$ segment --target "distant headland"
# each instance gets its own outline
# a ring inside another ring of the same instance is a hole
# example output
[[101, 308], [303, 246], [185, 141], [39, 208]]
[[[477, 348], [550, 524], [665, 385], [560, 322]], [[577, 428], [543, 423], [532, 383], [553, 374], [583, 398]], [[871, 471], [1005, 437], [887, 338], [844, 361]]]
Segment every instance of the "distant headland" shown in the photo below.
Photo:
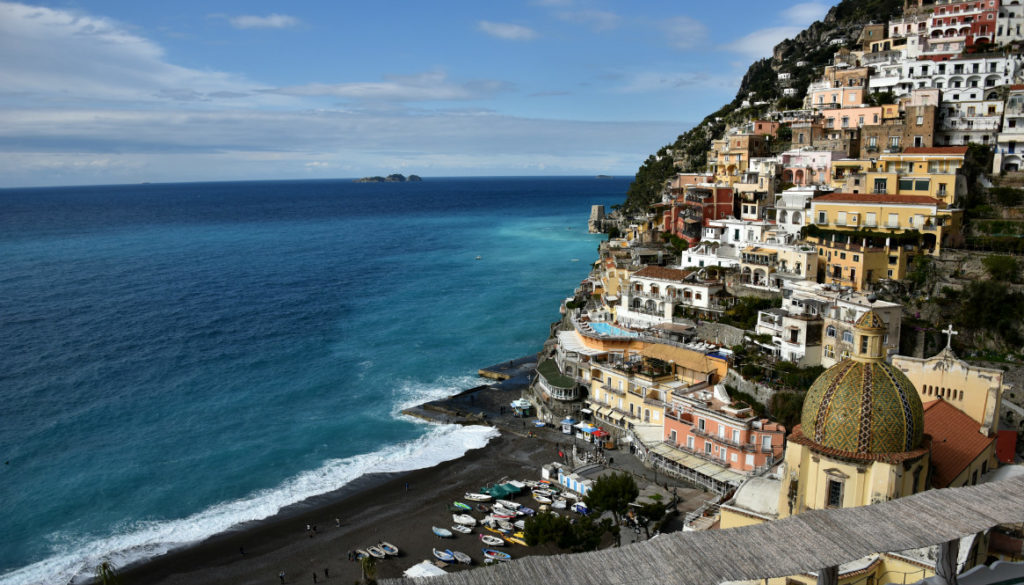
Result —
[[386, 177], [376, 176], [362, 178], [354, 180], [354, 182], [361, 183], [399, 182], [415, 182], [422, 181], [422, 178], [417, 175], [410, 175], [407, 177], [401, 174], [391, 174]]

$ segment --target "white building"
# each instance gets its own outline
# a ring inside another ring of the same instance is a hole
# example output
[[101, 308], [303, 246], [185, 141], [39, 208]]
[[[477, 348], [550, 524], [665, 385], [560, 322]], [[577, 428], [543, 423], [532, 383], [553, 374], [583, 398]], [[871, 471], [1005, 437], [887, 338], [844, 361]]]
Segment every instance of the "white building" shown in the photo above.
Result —
[[884, 342], [888, 354], [896, 353], [899, 346], [901, 308], [899, 304], [876, 300], [872, 295], [808, 281], [786, 281], [783, 287], [783, 303], [781, 308], [759, 312], [755, 333], [772, 335], [770, 348], [779, 358], [805, 366], [820, 365], [830, 367], [852, 353], [854, 322], [869, 309], [878, 313], [888, 327]]
[[648, 328], [672, 322], [676, 306], [701, 310], [717, 310], [717, 295], [725, 289], [723, 283], [716, 279], [701, 279], [699, 271], [692, 271], [656, 266], [648, 266], [632, 274], [625, 290], [624, 302], [616, 314], [616, 321], [622, 325], [634, 328]]
[[1024, 0], [1001, 0], [1000, 4], [996, 30], [995, 45], [1005, 45], [1015, 41], [1024, 40]]
[[1022, 150], [1024, 150], [1024, 85], [1013, 85], [1010, 89], [1004, 111], [1004, 116], [1001, 130], [997, 137], [997, 146], [994, 157], [993, 172], [997, 173], [1003, 171], [1019, 171], [1024, 170], [1022, 163]]

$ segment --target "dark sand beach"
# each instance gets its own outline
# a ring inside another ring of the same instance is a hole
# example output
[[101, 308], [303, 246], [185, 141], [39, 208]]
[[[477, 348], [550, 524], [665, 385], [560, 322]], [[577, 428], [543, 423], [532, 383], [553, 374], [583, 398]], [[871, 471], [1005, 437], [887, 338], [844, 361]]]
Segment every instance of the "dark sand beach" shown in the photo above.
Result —
[[[473, 566], [448, 566], [447, 570], [466, 570], [483, 564], [478, 526], [471, 535], [458, 535], [452, 539], [439, 539], [431, 533], [431, 526], [451, 527], [452, 519], [448, 506], [466, 493], [503, 479], [540, 479], [541, 466], [559, 459], [558, 453], [569, 439], [554, 429], [542, 429], [531, 437], [533, 429], [501, 407], [518, 397], [532, 363], [522, 360], [508, 363], [509, 369], [520, 371], [507, 381], [473, 389], [417, 409], [415, 415], [440, 421], [489, 423], [502, 430], [501, 436], [459, 458], [425, 469], [402, 474], [366, 476], [342, 489], [287, 508], [271, 518], [246, 524], [196, 544], [121, 570], [121, 583], [156, 585], [271, 585], [279, 583], [279, 572], [285, 572], [285, 583], [314, 583], [314, 572], [318, 581], [353, 583], [361, 578], [360, 563], [347, 560], [349, 551], [385, 540], [401, 548], [400, 556], [377, 562], [377, 579], [400, 578], [404, 570], [424, 560], [433, 560], [432, 547], [461, 550], [474, 558]], [[529, 547], [511, 546], [504, 549], [515, 557], [565, 552], [549, 546]], [[626, 453], [616, 452], [617, 467], [634, 473], [643, 482], [642, 467]], [[678, 488], [683, 500], [682, 510], [697, 508], [704, 495], [697, 490]], [[315, 532], [307, 531], [307, 525], [317, 527]]]

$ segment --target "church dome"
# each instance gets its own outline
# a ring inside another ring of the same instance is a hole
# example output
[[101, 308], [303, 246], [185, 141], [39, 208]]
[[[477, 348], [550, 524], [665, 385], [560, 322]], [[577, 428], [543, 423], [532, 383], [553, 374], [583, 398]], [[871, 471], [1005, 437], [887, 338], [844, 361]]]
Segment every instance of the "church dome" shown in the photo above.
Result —
[[829, 368], [813, 383], [806, 394], [801, 417], [801, 428], [804, 436], [819, 446], [853, 454], [866, 454], [908, 452], [920, 446], [923, 436], [923, 408], [917, 391], [910, 380], [897, 368], [883, 361], [881, 344], [886, 325], [874, 311], [869, 311], [855, 323], [856, 339], [855, 355]]

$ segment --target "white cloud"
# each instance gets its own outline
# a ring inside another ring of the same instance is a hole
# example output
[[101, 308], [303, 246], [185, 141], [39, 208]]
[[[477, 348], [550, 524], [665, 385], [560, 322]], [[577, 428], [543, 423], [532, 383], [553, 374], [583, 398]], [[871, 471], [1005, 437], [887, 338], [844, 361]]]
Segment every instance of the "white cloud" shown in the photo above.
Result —
[[478, 24], [478, 29], [492, 36], [507, 40], [529, 40], [534, 38], [538, 35], [534, 30], [520, 25], [505, 23], [499, 23], [487, 21], [480, 21]]
[[265, 16], [243, 15], [232, 17], [229, 20], [232, 26], [239, 29], [262, 28], [288, 28], [296, 26], [301, 22], [296, 18], [288, 15], [276, 14], [277, 13]]
[[477, 99], [490, 96], [509, 89], [509, 85], [503, 82], [491, 80], [472, 81], [460, 84], [450, 82], [444, 72], [430, 72], [412, 76], [386, 76], [383, 82], [362, 82], [331, 84], [316, 83], [270, 90], [267, 92], [298, 96], [326, 96], [349, 99], [400, 102], [445, 101]]
[[771, 57], [775, 45], [788, 38], [792, 38], [802, 31], [802, 27], [794, 26], [784, 26], [761, 29], [753, 32], [724, 46], [726, 50], [736, 52], [754, 58]]
[[562, 11], [557, 14], [558, 18], [564, 21], [583, 25], [589, 27], [598, 32], [609, 30], [616, 28], [622, 18], [617, 14], [609, 11], [591, 10], [582, 10], [580, 11]]
[[786, 21], [805, 26], [823, 18], [827, 13], [830, 7], [829, 5], [823, 3], [813, 2], [808, 2], [799, 4], [783, 10], [781, 14]]
[[708, 35], [707, 27], [701, 22], [695, 19], [685, 16], [678, 16], [661, 21], [660, 25], [668, 37], [669, 43], [673, 46], [680, 49], [689, 49], [700, 46], [706, 42]]
[[620, 93], [648, 93], [660, 91], [672, 91], [702, 89], [730, 90], [735, 88], [740, 80], [734, 76], [703, 73], [673, 72], [646, 72], [634, 72], [625, 76], [625, 83], [613, 90]]
[[190, 69], [166, 63], [163, 49], [155, 43], [130, 32], [122, 25], [109, 19], [42, 7], [0, 2], [0, 54], [13, 57], [0, 60], [0, 95], [19, 95], [36, 105], [103, 101], [112, 103], [137, 102], [194, 101], [252, 99], [254, 86], [241, 77], [223, 73]]

